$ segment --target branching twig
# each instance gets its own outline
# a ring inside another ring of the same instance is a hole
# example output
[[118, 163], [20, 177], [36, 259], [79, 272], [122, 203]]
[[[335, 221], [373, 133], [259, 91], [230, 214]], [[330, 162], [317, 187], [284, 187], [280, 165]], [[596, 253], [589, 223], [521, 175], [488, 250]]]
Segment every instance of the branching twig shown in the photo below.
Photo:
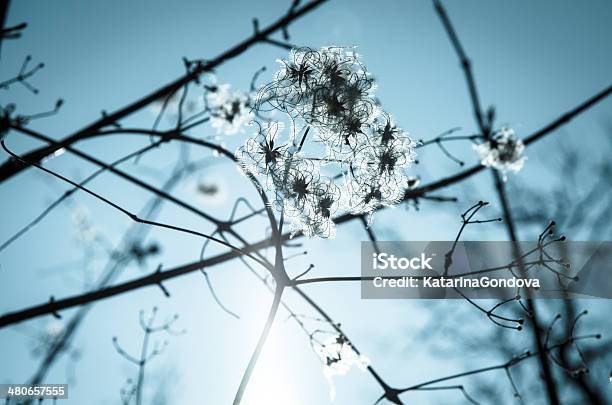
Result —
[[[126, 106], [106, 115], [53, 145], [46, 146], [27, 153], [24, 157], [25, 161], [38, 163], [44, 158], [60, 148], [65, 147], [90, 136], [103, 128], [116, 123], [156, 101], [161, 99], [181, 88], [186, 84], [195, 80], [203, 73], [211, 71], [227, 61], [236, 57], [255, 45], [261, 42], [275, 32], [283, 29], [302, 16], [313, 10], [328, 0], [312, 0], [304, 5], [291, 9], [288, 13], [258, 33], [254, 34], [240, 43], [230, 48], [216, 57], [204, 63], [200, 63], [183, 76], [138, 100]], [[0, 166], [0, 182], [4, 181], [27, 167], [18, 161], [8, 160]]]

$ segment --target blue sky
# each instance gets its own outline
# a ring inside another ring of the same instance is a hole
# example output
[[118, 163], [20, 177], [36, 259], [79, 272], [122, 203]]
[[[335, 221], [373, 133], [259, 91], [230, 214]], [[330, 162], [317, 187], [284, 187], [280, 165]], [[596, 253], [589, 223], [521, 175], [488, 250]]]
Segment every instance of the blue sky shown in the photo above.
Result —
[[[112, 111], [183, 74], [182, 58], [211, 58], [251, 34], [253, 16], [264, 26], [285, 12], [289, 1], [252, 2], [235, 0], [215, 1], [38, 1], [12, 1], [7, 23], [29, 22], [22, 40], [3, 42], [0, 77], [11, 77], [27, 54], [47, 65], [30, 81], [42, 91], [36, 97], [20, 86], [0, 92], [0, 104], [15, 102], [23, 114], [47, 110], [60, 97], [66, 101], [61, 113], [30, 126], [58, 139], [99, 117], [102, 110]], [[239, 321], [225, 315], [213, 302], [201, 276], [194, 274], [167, 282], [173, 298], [165, 299], [157, 288], [149, 288], [104, 301], [92, 310], [76, 339], [84, 357], [76, 365], [77, 380], [66, 403], [117, 403], [119, 386], [136, 371], [114, 352], [110, 339], [116, 335], [132, 351], [139, 350], [138, 310], [159, 306], [161, 315], [181, 314], [178, 325], [188, 330], [185, 335], [171, 338], [167, 352], [152, 363], [151, 374], [169, 385], [176, 403], [227, 403], [231, 400], [266, 315], [271, 295], [236, 262], [210, 270], [226, 304], [242, 316]], [[586, 2], [564, 1], [471, 1], [447, 3], [447, 10], [472, 60], [483, 104], [495, 104], [499, 124], [510, 124], [524, 137], [608, 85], [612, 63], [612, 3], [603, 0]], [[400, 125], [414, 137], [427, 139], [457, 125], [467, 133], [475, 129], [465, 86], [456, 56], [429, 1], [366, 1], [332, 0], [290, 27], [293, 43], [315, 47], [332, 44], [357, 47], [366, 65], [378, 81], [378, 97]], [[100, 261], [83, 260], [83, 249], [76, 242], [71, 218], [74, 206], [86, 208], [97, 229], [115, 243], [130, 223], [115, 211], [81, 194], [71, 206], [64, 205], [21, 240], [0, 254], [0, 313], [47, 300], [51, 293], [59, 297], [82, 291], [82, 279], [100, 271]], [[400, 386], [460, 370], [461, 363], [441, 360], [410, 343], [430, 314], [419, 303], [360, 300], [358, 285], [314, 285], [307, 290], [337, 319], [381, 373]], [[248, 404], [327, 404], [329, 391], [318, 361], [300, 330], [281, 312], [247, 394]], [[548, 188], [559, 176], [542, 168], [557, 145], [579, 146], [596, 157], [603, 141], [602, 124], [609, 121], [612, 103], [609, 99], [527, 152], [529, 160], [524, 170], [508, 181], [536, 188]], [[7, 238], [67, 187], [31, 169], [0, 185], [1, 239]], [[454, 238], [458, 223], [457, 214], [472, 203], [464, 199], [455, 206], [424, 205], [420, 212], [398, 208], [375, 218], [375, 229], [388, 238], [422, 240]], [[294, 259], [295, 274], [313, 261], [318, 274], [357, 274], [360, 241], [367, 236], [356, 223], [342, 227], [334, 241], [306, 240], [309, 257]], [[0, 332], [0, 381], [23, 382], [29, 378], [38, 361], [29, 355], [32, 331], [44, 329], [52, 319], [47, 316]], [[218, 80], [246, 90], [255, 71], [267, 65], [266, 80], [285, 50], [260, 44], [217, 70]], [[149, 238], [163, 243], [163, 254], [142, 268], [130, 267], [121, 278], [130, 279], [147, 273], [161, 261], [165, 268], [197, 259], [201, 240], [154, 229]], [[337, 404], [364, 403], [379, 396], [378, 388], [367, 375], [355, 370], [337, 380]], [[127, 163], [125, 168], [159, 185], [177, 157], [177, 147], [170, 146], [145, 157], [139, 166]], [[107, 175], [92, 183], [92, 188], [138, 211], [151, 196]], [[229, 201], [242, 194], [246, 184], [233, 167], [218, 163], [207, 174], [222, 181], [229, 197], [221, 204], [206, 204], [202, 207], [219, 217], [227, 214]], [[119, 138], [90, 140], [78, 146], [109, 161], [145, 143], [147, 139]], [[433, 147], [418, 156], [422, 164], [414, 170], [426, 181], [461, 169]], [[79, 179], [94, 168], [66, 154], [48, 163], [52, 168]], [[210, 231], [205, 223], [167, 204], [159, 219]], [[474, 199], [494, 199], [489, 176], [481, 175], [471, 182]], [[147, 110], [126, 120], [127, 126], [150, 126], [155, 115]], [[467, 236], [474, 239], [504, 238], [503, 230], [492, 227]], [[7, 142], [20, 152], [37, 144], [13, 134]], [[47, 382], [65, 381], [64, 360], [52, 370]], [[469, 162], [476, 162], [470, 146], [458, 144], [453, 150]], [[248, 133], [223, 139], [229, 148], [236, 148]], [[260, 225], [243, 230], [253, 241], [263, 236]], [[422, 403], [432, 403], [451, 393], [418, 397]], [[187, 186], [175, 190], [180, 197], [193, 198]], [[287, 300], [306, 312], [306, 308], [290, 293]], [[487, 364], [487, 358], [475, 358], [472, 365]], [[193, 158], [210, 156], [193, 149]], [[206, 127], [193, 135], [204, 135], [213, 129]]]

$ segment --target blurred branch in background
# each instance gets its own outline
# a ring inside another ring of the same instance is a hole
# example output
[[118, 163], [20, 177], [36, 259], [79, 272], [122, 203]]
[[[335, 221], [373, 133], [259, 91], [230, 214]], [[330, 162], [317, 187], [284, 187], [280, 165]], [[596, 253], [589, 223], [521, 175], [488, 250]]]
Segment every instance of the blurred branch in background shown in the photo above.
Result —
[[174, 323], [178, 320], [179, 316], [175, 315], [161, 323], [156, 324], [157, 307], [153, 307], [150, 314], [147, 318], [142, 310], [139, 315], [139, 323], [143, 333], [143, 337], [140, 356], [135, 357], [128, 353], [119, 343], [118, 337], [114, 336], [112, 340], [114, 346], [118, 354], [138, 367], [138, 371], [137, 378], [135, 382], [131, 379], [127, 380], [126, 385], [120, 392], [123, 405], [129, 405], [133, 403], [139, 405], [143, 404], [143, 393], [145, 385], [145, 373], [147, 364], [156, 357], [162, 354], [169, 342], [165, 340], [161, 343], [155, 342], [152, 349], [150, 349], [151, 339], [155, 334], [163, 332], [168, 335], [175, 336], [185, 333], [185, 331], [177, 331], [173, 329]]

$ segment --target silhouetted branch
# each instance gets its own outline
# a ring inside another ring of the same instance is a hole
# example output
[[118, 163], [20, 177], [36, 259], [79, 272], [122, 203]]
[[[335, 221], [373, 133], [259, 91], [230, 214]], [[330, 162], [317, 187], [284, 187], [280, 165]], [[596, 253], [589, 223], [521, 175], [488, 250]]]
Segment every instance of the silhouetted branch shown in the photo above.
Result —
[[418, 390], [427, 386], [460, 378], [497, 370], [506, 370], [533, 357], [546, 356], [547, 353], [551, 351], [562, 347], [567, 344], [588, 339], [599, 339], [602, 337], [597, 334], [592, 334], [590, 335], [586, 335], [572, 336], [562, 342], [544, 348], [543, 353], [528, 351], [509, 360], [501, 364], [472, 370], [439, 378], [404, 388], [399, 389], [399, 393], [402, 394], [411, 391]]
[[[31, 229], [43, 219], [65, 200], [71, 196], [74, 192], [78, 190], [78, 187], [73, 187], [65, 192], [56, 200], [48, 206], [34, 219], [24, 227], [10, 237], [3, 243], [0, 246], [0, 251], [4, 250], [7, 247]], [[162, 139], [152, 144], [140, 149], [114, 161], [107, 166], [109, 167], [114, 167], [141, 154], [158, 146], [166, 140]], [[94, 172], [79, 183], [79, 185], [83, 186], [88, 183], [102, 173], [108, 169], [103, 167]]]
[[[259, 32], [254, 34], [245, 40], [204, 63], [200, 63], [185, 75], [136, 101], [126, 106], [106, 115], [53, 145], [46, 146], [27, 153], [23, 157], [25, 161], [37, 163], [60, 148], [65, 147], [94, 134], [103, 128], [116, 123], [156, 101], [162, 99], [166, 96], [175, 92], [186, 84], [195, 80], [203, 73], [211, 71], [227, 61], [236, 57], [277, 31], [281, 30], [302, 16], [313, 10], [328, 0], [313, 0], [298, 8], [292, 8], [289, 13]], [[8, 160], [0, 166], [0, 182], [6, 180], [27, 167], [18, 161]]]
[[273, 301], [269, 311], [268, 317], [255, 349], [244, 373], [234, 399], [233, 402], [234, 405], [239, 405], [241, 401], [249, 381], [267, 338], [279, 307], [284, 287], [278, 286], [275, 292]]
[[15, 83], [18, 83], [25, 87], [28, 90], [35, 94], [39, 93], [38, 89], [34, 88], [27, 80], [34, 75], [38, 71], [44, 67], [44, 63], [39, 63], [34, 66], [28, 70], [28, 66], [32, 58], [29, 54], [25, 59], [19, 71], [16, 76], [10, 79], [0, 82], [0, 89], [9, 89], [10, 86]]
[[[108, 205], [129, 217], [133, 221], [144, 224], [156, 226], [189, 234], [201, 237], [215, 242], [230, 248], [239, 252], [261, 264], [265, 267], [265, 265], [256, 258], [252, 256], [249, 252], [243, 251], [221, 240], [199, 232], [185, 228], [159, 222], [152, 221], [140, 218], [135, 214], [102, 196], [55, 172], [51, 170], [34, 163], [27, 161], [14, 153], [7, 148], [4, 140], [0, 141], [0, 142], [4, 150], [14, 158], [21, 161], [24, 164], [30, 164], [47, 173], [89, 194]], [[109, 170], [116, 172], [118, 170], [108, 166]]]
[[[460, 60], [468, 87], [473, 110], [478, 127], [486, 141], [490, 136], [495, 112], [492, 108], [488, 110], [486, 120], [483, 114], [470, 62], [463, 48], [442, 4], [439, 0], [434, 0], [434, 5]], [[527, 308], [529, 312], [532, 326], [532, 335], [539, 353], [538, 357], [550, 405], [555, 405], [560, 403], [548, 360], [544, 353], [544, 347], [540, 337], [538, 320], [536, 308], [531, 299], [531, 292], [527, 288]], [[501, 203], [504, 221], [514, 248], [514, 255], [518, 259], [521, 275], [526, 272], [517, 242], [517, 237], [514, 223], [505, 191], [504, 183], [500, 174], [497, 170], [491, 169], [496, 190]], [[564, 122], [568, 122], [572, 117], [605, 97], [612, 91], [612, 86], [588, 101], [583, 109], [576, 109], [561, 118], [560, 124], [547, 126], [540, 135], [535, 134], [535, 139], [556, 128]]]

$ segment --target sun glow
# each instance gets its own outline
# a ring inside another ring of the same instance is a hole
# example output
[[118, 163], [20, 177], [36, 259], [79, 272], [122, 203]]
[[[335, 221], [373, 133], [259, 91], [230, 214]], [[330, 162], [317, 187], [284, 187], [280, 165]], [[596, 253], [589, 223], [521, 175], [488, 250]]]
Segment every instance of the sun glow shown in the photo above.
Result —
[[283, 338], [282, 330], [275, 331], [274, 327], [264, 348], [251, 380], [245, 394], [243, 405], [303, 405], [299, 398], [299, 382], [292, 380], [292, 368], [292, 359], [287, 356], [288, 350]]

